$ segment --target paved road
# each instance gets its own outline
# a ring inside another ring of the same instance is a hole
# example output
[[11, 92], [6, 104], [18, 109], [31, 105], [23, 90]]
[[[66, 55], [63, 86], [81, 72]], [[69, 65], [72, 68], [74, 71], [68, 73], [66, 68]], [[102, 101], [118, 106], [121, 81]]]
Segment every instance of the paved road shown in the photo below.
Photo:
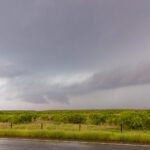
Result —
[[7, 139], [0, 139], [0, 150], [150, 150], [150, 147], [132, 146], [114, 145], [104, 144], [106, 145], [92, 144], [83, 144], [76, 142], [54, 142], [36, 141], [25, 140]]

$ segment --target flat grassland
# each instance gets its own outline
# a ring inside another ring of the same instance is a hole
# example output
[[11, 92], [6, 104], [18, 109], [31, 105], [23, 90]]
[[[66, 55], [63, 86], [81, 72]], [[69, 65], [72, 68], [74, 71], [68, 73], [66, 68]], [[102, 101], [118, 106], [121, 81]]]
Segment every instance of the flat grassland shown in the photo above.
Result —
[[150, 143], [150, 110], [77, 110], [71, 111], [13, 111], [0, 111], [0, 137], [16, 137], [37, 138], [54, 139], [81, 140], [96, 141], [115, 142], [138, 143]]

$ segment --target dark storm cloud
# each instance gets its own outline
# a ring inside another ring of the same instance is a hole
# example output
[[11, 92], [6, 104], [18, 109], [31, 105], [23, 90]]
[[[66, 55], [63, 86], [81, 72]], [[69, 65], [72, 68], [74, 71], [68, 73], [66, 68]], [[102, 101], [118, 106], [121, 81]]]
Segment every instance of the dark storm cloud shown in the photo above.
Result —
[[[138, 67], [134, 68], [123, 67], [121, 68], [115, 69], [111, 71], [102, 72], [94, 74], [89, 80], [82, 84], [76, 89], [80, 90], [78, 91], [80, 94], [80, 91], [91, 92], [91, 91], [102, 90], [118, 88], [127, 86], [149, 84], [150, 82], [150, 64], [146, 64], [144, 65], [139, 65]], [[81, 89], [78, 88], [80, 87]]]
[[[0, 63], [0, 78], [6, 78], [9, 80], [6, 86], [8, 90], [5, 95], [9, 95], [9, 99], [17, 99], [33, 103], [43, 103], [47, 104], [49, 101], [68, 102], [70, 97], [84, 94], [88, 94], [96, 91], [112, 89], [131, 86], [132, 85], [141, 85], [150, 83], [150, 66], [148, 62], [147, 65], [140, 66], [136, 68], [135, 66], [141, 62], [149, 61], [150, 55], [149, 47], [150, 31], [150, 0], [106, 0], [49, 0], [15, 0], [11, 1], [7, 0], [0, 0], [0, 60], [5, 60]], [[49, 83], [46, 79], [64, 74], [75, 74], [84, 73], [95, 74], [83, 82], [74, 83], [70, 85], [56, 84]], [[9, 92], [15, 93], [12, 97]], [[9, 62], [8, 64], [4, 62]]]
[[[141, 50], [133, 48], [132, 45], [140, 43], [138, 42], [143, 35], [147, 36], [150, 23], [149, 15], [150, 11], [149, 7], [150, 1], [146, 0], [142, 1], [138, 0], [129, 1], [111, 0], [106, 1], [102, 0], [95, 0], [94, 2], [90, 0], [78, 0], [74, 1], [64, 0], [46, 1], [48, 0], [26, 0], [20, 1], [16, 0], [10, 1], [0, 1], [0, 39], [1, 47], [0, 51], [2, 57], [20, 65], [21, 68], [25, 68], [34, 71], [38, 71], [65, 72], [87, 70], [85, 71], [96, 70], [99, 68], [104, 68], [108, 66], [117, 65], [118, 63], [130, 62], [134, 62], [133, 56], [137, 54], [137, 60], [139, 60], [141, 56], [147, 54], [147, 49], [142, 49], [142, 53], [141, 55]], [[141, 41], [141, 45], [146, 44]]]
[[65, 86], [66, 85], [56, 84], [47, 84], [39, 79], [37, 83], [37, 78], [36, 80], [32, 78], [31, 79], [27, 79], [28, 81], [28, 85], [26, 81], [24, 85], [23, 85], [19, 82], [13, 82], [20, 94], [18, 98], [24, 101], [26, 101], [34, 103], [47, 103], [50, 101], [57, 101], [61, 103], [65, 103], [69, 101], [69, 97], [82, 95], [84, 94], [88, 94], [92, 93], [96, 91], [112, 89], [125, 87], [148, 84], [150, 83], [150, 65], [148, 62], [147, 64], [141, 65], [135, 68], [131, 68], [125, 67], [119, 68], [109, 71], [102, 72], [96, 73], [89, 78], [85, 81], [81, 83], [69, 85]]

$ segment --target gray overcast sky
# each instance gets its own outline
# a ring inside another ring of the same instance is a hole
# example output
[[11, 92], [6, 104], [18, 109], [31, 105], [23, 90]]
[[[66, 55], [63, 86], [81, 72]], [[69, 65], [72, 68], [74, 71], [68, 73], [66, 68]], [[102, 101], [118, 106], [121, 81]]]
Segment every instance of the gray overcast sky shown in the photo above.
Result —
[[0, 3], [0, 100], [1, 102], [0, 109], [34, 109], [38, 110], [51, 109], [91, 109], [120, 108], [141, 108], [150, 109], [150, 16], [150, 0], [10, 0], [1, 0]]

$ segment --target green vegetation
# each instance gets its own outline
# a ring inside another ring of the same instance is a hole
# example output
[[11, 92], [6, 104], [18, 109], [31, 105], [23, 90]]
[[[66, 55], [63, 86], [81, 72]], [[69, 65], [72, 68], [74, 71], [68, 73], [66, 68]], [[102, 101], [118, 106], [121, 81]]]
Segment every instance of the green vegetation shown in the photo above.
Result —
[[150, 143], [150, 110], [73, 110], [68, 111], [64, 110], [65, 111], [0, 111], [0, 136], [17, 136], [37, 138], [50, 138], [65, 139], [88, 140], [118, 141], [125, 142], [140, 142], [144, 143], [145, 142]]
[[106, 123], [107, 117], [107, 115], [101, 114], [90, 114], [89, 117], [92, 123], [92, 124], [99, 125]]
[[119, 133], [103, 132], [83, 132], [59, 131], [40, 130], [8, 130], [4, 129], [6, 130], [0, 130], [0, 136], [15, 137], [22, 137], [37, 138], [41, 138], [58, 139], [64, 139], [81, 140], [86, 140], [103, 141], [120, 142], [131, 142], [146, 143], [150, 143], [150, 134], [146, 134], [142, 133], [143, 134], [135, 133], [122, 133], [124, 134]]

